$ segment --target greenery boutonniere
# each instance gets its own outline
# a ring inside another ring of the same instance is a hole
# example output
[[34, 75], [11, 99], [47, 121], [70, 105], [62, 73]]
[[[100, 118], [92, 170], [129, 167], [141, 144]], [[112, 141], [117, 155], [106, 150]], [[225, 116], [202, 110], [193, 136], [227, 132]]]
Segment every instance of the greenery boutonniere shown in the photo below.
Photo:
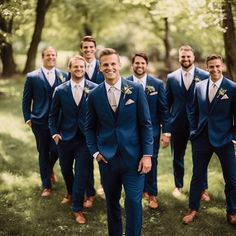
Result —
[[146, 93], [150, 94], [154, 92], [155, 92], [155, 87], [147, 85], [146, 84], [145, 91]]
[[89, 87], [87, 87], [85, 86], [83, 90], [84, 97], [85, 96], [87, 96], [90, 91]]
[[128, 95], [132, 94], [132, 90], [134, 88], [128, 85], [126, 87], [125, 85], [122, 89], [122, 93], [124, 94], [123, 99], [124, 99], [126, 95]]
[[217, 99], [219, 96], [223, 97], [226, 93], [227, 90], [222, 88], [220, 88], [218, 92]]
[[197, 83], [201, 81], [201, 79], [199, 77], [195, 76], [194, 79], [195, 83]]
[[59, 76], [58, 76], [62, 83], [63, 83], [67, 80], [66, 79], [63, 75], [64, 74], [60, 73]]

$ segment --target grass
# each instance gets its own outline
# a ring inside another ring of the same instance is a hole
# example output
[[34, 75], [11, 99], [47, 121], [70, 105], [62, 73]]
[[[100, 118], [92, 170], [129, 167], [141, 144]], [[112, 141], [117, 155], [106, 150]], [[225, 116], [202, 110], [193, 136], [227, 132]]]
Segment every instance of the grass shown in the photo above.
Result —
[[[60, 205], [60, 201], [65, 191], [65, 187], [60, 172], [58, 163], [56, 167], [56, 172], [59, 177], [59, 183], [55, 185], [52, 196], [48, 199], [42, 199], [40, 196], [41, 189], [38, 171], [38, 162], [34, 138], [30, 129], [24, 124], [21, 111], [21, 106], [23, 79], [20, 77], [9, 80], [0, 80], [0, 236], [5, 235], [13, 236], [18, 235], [26, 236], [31, 235], [39, 236], [52, 235], [87, 235], [102, 236], [107, 235], [105, 202], [103, 198], [98, 197], [94, 208], [86, 212], [88, 224], [80, 226], [75, 223], [72, 217], [70, 207]], [[209, 189], [212, 200], [208, 203], [202, 203], [199, 217], [194, 223], [186, 226], [181, 223], [182, 216], [187, 209], [188, 201], [188, 191], [192, 168], [191, 159], [191, 149], [188, 145], [185, 164], [186, 168], [185, 183], [185, 196], [180, 199], [175, 199], [171, 193], [174, 188], [174, 184], [172, 172], [172, 163], [169, 147], [165, 150], [160, 150], [158, 174], [159, 184], [159, 200], [160, 208], [155, 211], [148, 209], [147, 203], [143, 201], [143, 236], [160, 235], [166, 236], [185, 235], [195, 236], [226, 235], [236, 235], [236, 228], [227, 224], [225, 218], [225, 208], [224, 185], [219, 160], [215, 157], [212, 158], [209, 168]], [[97, 166], [95, 164], [96, 186], [99, 184], [99, 176]]]

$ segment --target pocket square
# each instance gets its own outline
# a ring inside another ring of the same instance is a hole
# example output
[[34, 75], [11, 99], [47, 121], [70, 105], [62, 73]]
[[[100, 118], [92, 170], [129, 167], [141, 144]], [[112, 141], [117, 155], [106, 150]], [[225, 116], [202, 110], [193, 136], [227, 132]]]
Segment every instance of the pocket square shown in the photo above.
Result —
[[133, 103], [134, 103], [136, 102], [131, 99], [128, 99], [126, 103], [125, 104], [125, 105], [129, 105]]
[[222, 99], [220, 100], [228, 99], [230, 98], [226, 95], [228, 94], [224, 94], [224, 96], [220, 98]]
[[155, 92], [151, 92], [150, 95], [151, 96], [158, 94], [158, 92], [156, 90]]

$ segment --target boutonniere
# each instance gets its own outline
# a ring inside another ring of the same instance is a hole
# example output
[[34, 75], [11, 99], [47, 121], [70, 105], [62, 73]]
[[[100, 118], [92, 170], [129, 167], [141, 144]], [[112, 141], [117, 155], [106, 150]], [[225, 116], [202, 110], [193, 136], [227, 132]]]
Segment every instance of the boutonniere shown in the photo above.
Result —
[[123, 95], [124, 93], [123, 99], [125, 99], [125, 96], [128, 95], [132, 94], [132, 90], [134, 88], [128, 85], [126, 86], [124, 86], [121, 91], [122, 91]]
[[156, 91], [154, 86], [152, 86], [146, 85], [145, 90], [146, 93], [150, 94]]
[[194, 79], [195, 83], [197, 83], [201, 81], [201, 79], [197, 76], [195, 76]]
[[58, 76], [62, 83], [64, 83], [66, 80], [66, 78], [64, 77], [62, 73], [61, 72]]
[[221, 96], [222, 98], [225, 94], [226, 96], [226, 91], [228, 90], [221, 88], [220, 88], [218, 92], [217, 98]]
[[87, 87], [85, 86], [83, 90], [83, 93], [85, 97], [87, 96], [90, 91], [89, 87]]

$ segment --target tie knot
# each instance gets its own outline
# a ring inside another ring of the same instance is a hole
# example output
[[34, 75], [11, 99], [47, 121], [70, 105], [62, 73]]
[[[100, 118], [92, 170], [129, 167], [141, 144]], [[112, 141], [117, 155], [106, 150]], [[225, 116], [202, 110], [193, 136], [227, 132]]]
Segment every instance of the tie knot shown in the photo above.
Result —
[[109, 90], [109, 91], [114, 92], [115, 92], [116, 88], [113, 86], [111, 86]]

